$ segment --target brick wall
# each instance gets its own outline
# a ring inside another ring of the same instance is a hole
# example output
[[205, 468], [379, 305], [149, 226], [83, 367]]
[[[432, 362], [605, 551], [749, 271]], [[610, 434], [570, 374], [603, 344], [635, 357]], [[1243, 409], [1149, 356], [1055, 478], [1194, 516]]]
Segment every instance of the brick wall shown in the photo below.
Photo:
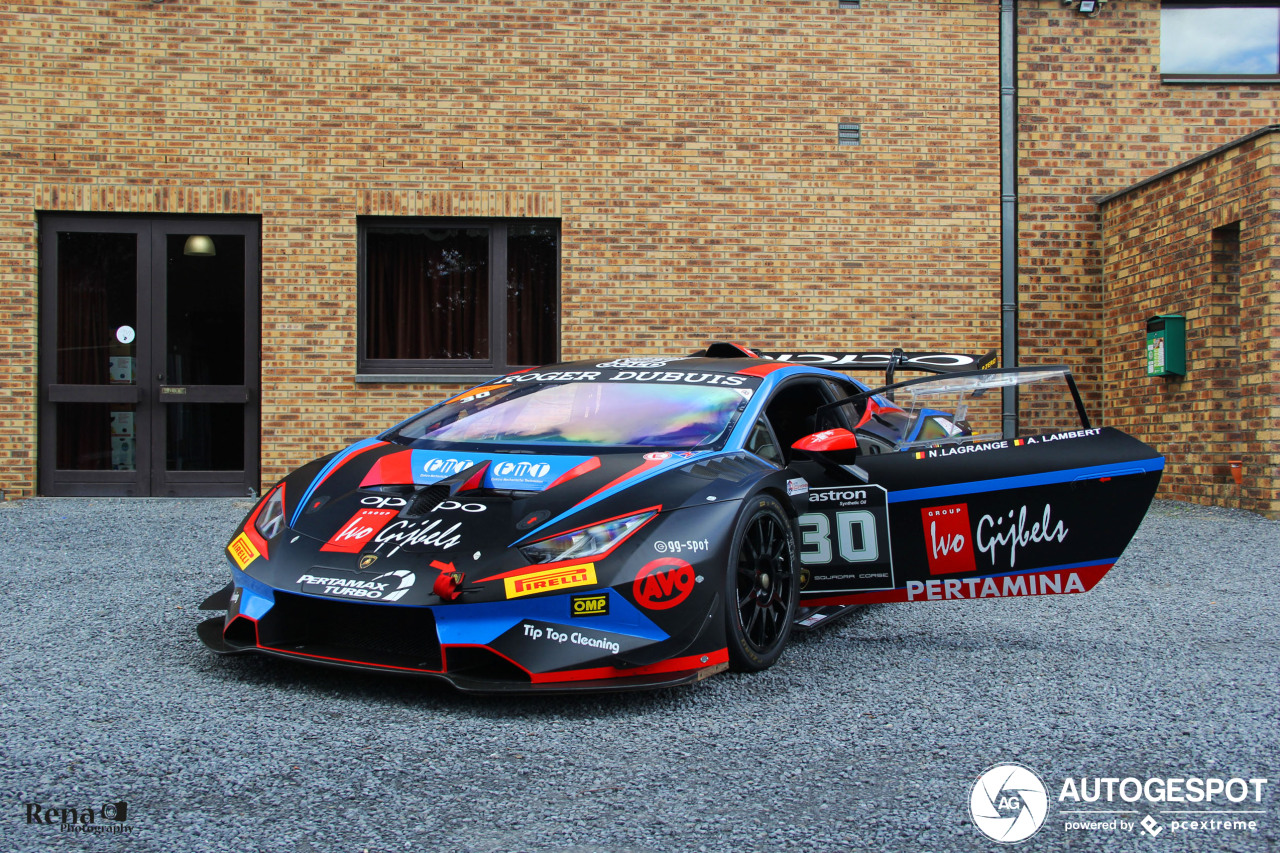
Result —
[[1064, 8], [1058, 0], [1020, 0], [1019, 11], [1020, 354], [1023, 364], [1066, 362], [1079, 370], [1089, 402], [1095, 406], [1101, 398], [1104, 259], [1098, 199], [1271, 124], [1280, 112], [1280, 87], [1273, 85], [1170, 85], [1160, 79], [1160, 0], [1113, 0], [1093, 19]]
[[[1275, 206], [1280, 194], [1280, 130], [1264, 132], [1112, 198], [1103, 204], [1107, 286], [1104, 298], [1105, 399], [1108, 422], [1148, 441], [1166, 455], [1164, 494], [1186, 500], [1245, 508], [1280, 517], [1280, 471], [1276, 469], [1280, 434], [1280, 350], [1275, 333], [1280, 317], [1280, 217]], [[1150, 377], [1145, 374], [1144, 337], [1138, 334], [1148, 316], [1177, 313], [1186, 316], [1186, 377]], [[1230, 470], [1232, 461], [1240, 462], [1241, 484], [1237, 485]]]
[[[999, 332], [998, 4], [990, 0], [887, 0], [841, 10], [835, 0], [635, 3], [571, 0], [394, 3], [359, 0], [295, 0], [279, 3], [113, 0], [15, 1], [0, 7], [0, 152], [0, 342], [10, 359], [0, 400], [0, 487], [10, 496], [35, 492], [37, 211], [252, 213], [262, 219], [264, 480], [392, 421], [456, 388], [437, 384], [369, 385], [355, 383], [356, 216], [393, 213], [554, 216], [562, 221], [563, 354], [682, 351], [718, 337], [765, 345], [965, 347], [976, 352], [997, 345]], [[1273, 121], [1280, 98], [1271, 86], [1170, 86], [1160, 82], [1158, 0], [1114, 0], [1095, 18], [1083, 17], [1054, 0], [1019, 0], [1020, 348], [1024, 364], [1066, 361], [1080, 370], [1091, 404], [1101, 400], [1104, 262], [1098, 199]], [[836, 146], [837, 124], [861, 122], [862, 146]]]
[[[721, 337], [769, 346], [967, 346], [977, 352], [998, 344], [998, 6], [988, 0], [893, 2], [842, 10], [834, 0], [630, 3], [573, 0], [397, 3], [338, 0], [288, 2], [69, 0], [6, 3], [0, 13], [0, 150], [8, 153], [0, 178], [0, 343], [11, 357], [0, 408], [0, 486], [12, 497], [35, 489], [37, 210], [258, 214], [262, 223], [263, 480], [437, 400], [457, 386], [355, 384], [356, 216], [394, 213], [555, 216], [562, 220], [563, 354], [682, 351]], [[837, 147], [837, 124], [861, 122], [863, 145]]]

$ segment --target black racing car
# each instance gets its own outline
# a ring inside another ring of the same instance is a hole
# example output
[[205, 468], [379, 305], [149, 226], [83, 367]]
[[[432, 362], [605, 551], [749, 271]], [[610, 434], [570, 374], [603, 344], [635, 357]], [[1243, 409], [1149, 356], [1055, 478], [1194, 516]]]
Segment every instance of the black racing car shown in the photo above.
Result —
[[[433, 677], [474, 692], [613, 690], [657, 687], [695, 681], [726, 669], [761, 670], [776, 662], [792, 632], [825, 623], [855, 605], [1086, 592], [1108, 571], [1135, 532], [1157, 487], [1164, 461], [1150, 447], [1113, 429], [1090, 427], [1065, 368], [980, 370], [976, 359], [942, 354], [759, 354], [719, 343], [691, 357], [628, 357], [539, 367], [498, 378], [445, 401], [382, 433], [303, 466], [269, 490], [227, 545], [232, 583], [201, 606], [227, 612], [200, 625], [200, 638], [217, 653], [259, 653], [335, 666]], [[1002, 401], [1017, 392], [1029, 434], [1005, 436]], [[874, 391], [836, 370], [887, 367], [887, 387]], [[940, 375], [893, 384], [894, 370], [923, 369]]]

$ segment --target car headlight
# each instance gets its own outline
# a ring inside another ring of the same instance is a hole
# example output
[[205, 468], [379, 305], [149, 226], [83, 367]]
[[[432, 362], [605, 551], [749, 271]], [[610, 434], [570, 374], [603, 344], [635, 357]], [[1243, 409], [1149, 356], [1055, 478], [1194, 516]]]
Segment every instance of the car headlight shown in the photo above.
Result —
[[572, 531], [520, 547], [521, 553], [532, 563], [543, 563], [596, 557], [610, 551], [657, 514], [657, 509], [643, 512], [611, 520], [588, 527]]
[[266, 539], [270, 540], [285, 529], [285, 520], [284, 487], [282, 483], [270, 493], [266, 499], [254, 522], [255, 529]]

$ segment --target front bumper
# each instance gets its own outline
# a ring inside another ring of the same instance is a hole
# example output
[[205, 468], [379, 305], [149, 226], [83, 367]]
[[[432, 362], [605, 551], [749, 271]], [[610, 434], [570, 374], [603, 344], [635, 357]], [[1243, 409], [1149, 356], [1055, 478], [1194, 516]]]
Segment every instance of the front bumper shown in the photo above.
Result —
[[441, 680], [466, 693], [539, 693], [606, 692], [662, 688], [695, 682], [728, 668], [728, 660], [718, 619], [719, 597], [711, 611], [672, 637], [626, 609], [631, 605], [608, 589], [615, 618], [605, 622], [588, 619], [569, 621], [557, 615], [571, 606], [568, 595], [489, 604], [426, 606], [401, 606], [330, 599], [277, 590], [229, 586], [202, 603], [202, 609], [227, 609], [227, 616], [210, 618], [198, 626], [198, 637], [217, 654], [255, 653], [337, 668], [380, 672]]

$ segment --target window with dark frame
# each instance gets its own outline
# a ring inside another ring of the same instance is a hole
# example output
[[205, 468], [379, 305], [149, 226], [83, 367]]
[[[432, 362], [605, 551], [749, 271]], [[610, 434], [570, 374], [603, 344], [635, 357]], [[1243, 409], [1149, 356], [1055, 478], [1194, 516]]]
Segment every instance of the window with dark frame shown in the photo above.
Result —
[[461, 220], [366, 217], [359, 221], [360, 284], [358, 373], [369, 375], [491, 375], [558, 360], [560, 227], [557, 220]]
[[1169, 83], [1220, 82], [1280, 82], [1280, 2], [1251, 2], [1247, 0], [1219, 3], [1164, 0], [1161, 5], [1161, 52], [1160, 63], [1162, 80]]

